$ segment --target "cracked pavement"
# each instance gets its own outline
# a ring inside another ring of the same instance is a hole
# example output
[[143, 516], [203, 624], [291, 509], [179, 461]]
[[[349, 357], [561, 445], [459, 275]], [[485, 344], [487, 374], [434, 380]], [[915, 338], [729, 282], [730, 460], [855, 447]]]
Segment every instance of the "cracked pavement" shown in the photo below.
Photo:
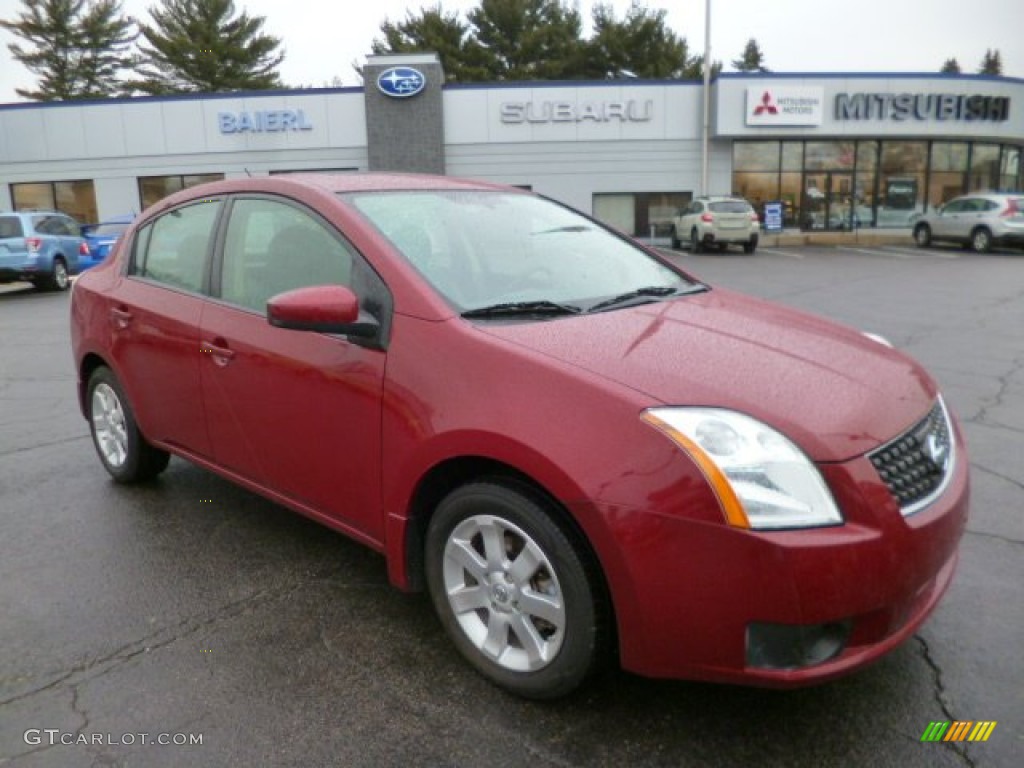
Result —
[[[799, 260], [764, 248], [755, 256], [674, 254], [683, 266], [710, 282], [770, 298], [884, 335], [924, 363], [938, 379], [966, 434], [972, 467], [972, 513], [953, 585], [934, 615], [910, 641], [867, 671], [822, 687], [788, 692], [648, 680], [612, 671], [569, 700], [533, 704], [508, 697], [476, 676], [448, 644], [425, 598], [390, 589], [381, 556], [175, 458], [157, 484], [125, 489], [107, 481], [76, 405], [67, 332], [68, 296], [0, 289], [0, 766], [438, 766], [749, 766], [1017, 766], [1024, 746], [1024, 664], [1020, 652], [1024, 574], [1024, 253], [1001, 252], [980, 256], [950, 249], [916, 254], [804, 248]], [[25, 743], [25, 729], [55, 729], [70, 736], [201, 733], [202, 745]], [[997, 720], [987, 743], [921, 744], [920, 735], [933, 720]]]

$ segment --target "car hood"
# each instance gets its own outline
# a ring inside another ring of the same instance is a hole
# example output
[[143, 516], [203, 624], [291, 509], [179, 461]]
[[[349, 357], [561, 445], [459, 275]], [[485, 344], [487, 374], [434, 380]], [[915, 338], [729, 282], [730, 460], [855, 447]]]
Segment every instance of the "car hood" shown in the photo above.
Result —
[[537, 322], [506, 324], [482, 323], [477, 326], [483, 332], [647, 394], [656, 404], [717, 406], [744, 412], [782, 431], [817, 462], [841, 461], [868, 452], [899, 434], [925, 415], [936, 397], [935, 384], [914, 360], [856, 331], [801, 312], [717, 288], [704, 293], [612, 311]]

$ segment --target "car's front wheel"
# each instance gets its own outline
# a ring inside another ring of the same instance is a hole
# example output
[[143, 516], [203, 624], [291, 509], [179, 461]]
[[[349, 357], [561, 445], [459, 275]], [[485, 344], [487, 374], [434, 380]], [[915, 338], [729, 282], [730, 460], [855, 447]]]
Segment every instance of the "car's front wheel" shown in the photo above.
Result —
[[992, 236], [990, 231], [984, 227], [979, 227], [972, 232], [971, 239], [971, 248], [978, 253], [984, 253], [990, 251], [992, 244]]
[[169, 454], [150, 445], [139, 430], [129, 403], [118, 380], [109, 368], [99, 366], [89, 378], [86, 401], [88, 418], [93, 441], [100, 459], [109, 474], [118, 482], [126, 484], [150, 479], [161, 473], [168, 466]]
[[586, 556], [554, 518], [548, 504], [527, 489], [490, 482], [476, 482], [456, 489], [440, 503], [429, 524], [426, 541], [426, 576], [435, 611], [460, 652], [482, 675], [513, 693], [530, 698], [549, 699], [564, 695], [578, 687], [597, 666], [606, 635], [599, 579], [591, 575]]
[[932, 237], [930, 227], [926, 224], [918, 224], [914, 229], [913, 234], [915, 242], [919, 247], [928, 247], [931, 243]]

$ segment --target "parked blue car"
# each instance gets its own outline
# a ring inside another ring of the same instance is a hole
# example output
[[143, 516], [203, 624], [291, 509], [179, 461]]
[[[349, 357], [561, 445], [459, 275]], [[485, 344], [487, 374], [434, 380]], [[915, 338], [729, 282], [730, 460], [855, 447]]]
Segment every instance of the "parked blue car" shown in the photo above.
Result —
[[119, 238], [124, 233], [135, 218], [135, 214], [125, 214], [127, 215], [116, 216], [98, 224], [83, 226], [82, 232], [89, 246], [90, 258], [81, 264], [81, 269], [85, 270], [102, 262], [107, 256]]
[[80, 224], [65, 214], [55, 211], [32, 210], [0, 213], [0, 283], [29, 281], [39, 290], [68, 290], [71, 276], [79, 273], [82, 263], [89, 259], [88, 245], [82, 236]]

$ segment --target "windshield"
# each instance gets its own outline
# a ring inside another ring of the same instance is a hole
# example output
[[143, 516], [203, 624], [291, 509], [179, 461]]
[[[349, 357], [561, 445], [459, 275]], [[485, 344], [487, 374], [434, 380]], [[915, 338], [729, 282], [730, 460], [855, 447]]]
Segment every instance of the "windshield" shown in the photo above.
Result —
[[570, 312], [588, 309], [630, 292], [632, 301], [651, 301], [695, 288], [695, 284], [596, 223], [560, 205], [532, 195], [495, 191], [463, 190], [436, 190], [352, 193], [342, 195], [379, 229], [433, 286], [461, 313], [514, 305], [527, 311], [540, 306], [549, 311], [553, 304]]

